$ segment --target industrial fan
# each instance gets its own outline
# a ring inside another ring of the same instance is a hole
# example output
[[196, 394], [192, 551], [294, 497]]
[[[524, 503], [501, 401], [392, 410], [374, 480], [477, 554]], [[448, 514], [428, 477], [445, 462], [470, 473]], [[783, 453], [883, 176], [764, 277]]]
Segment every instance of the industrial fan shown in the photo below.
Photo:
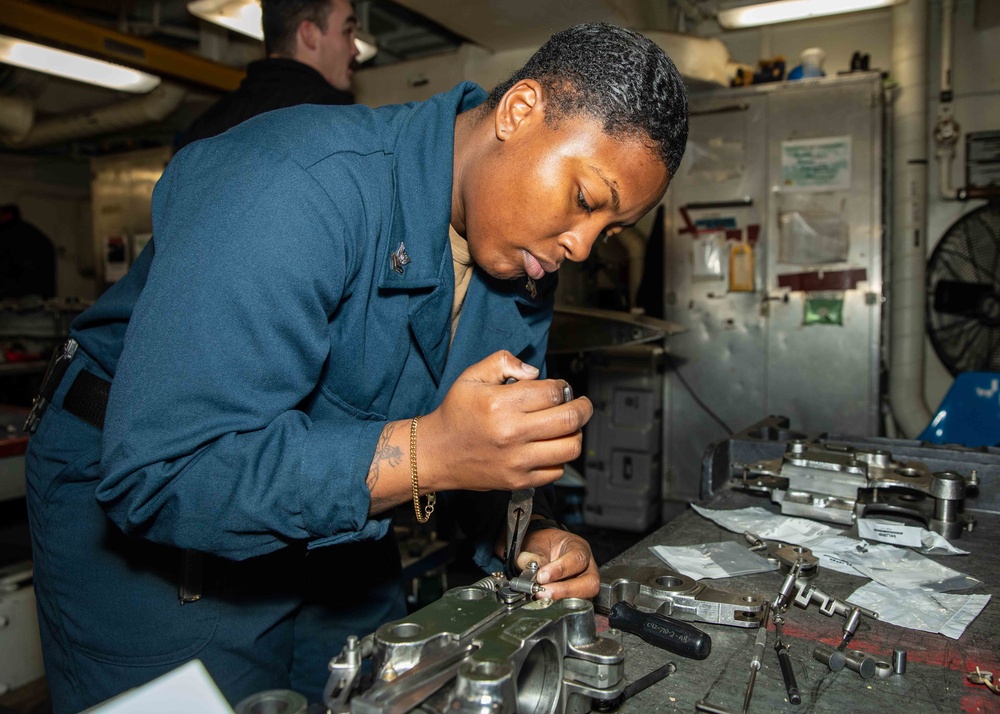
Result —
[[1000, 203], [992, 202], [964, 215], [951, 226], [934, 249], [927, 266], [927, 333], [938, 356], [953, 375], [970, 371], [1000, 372]]

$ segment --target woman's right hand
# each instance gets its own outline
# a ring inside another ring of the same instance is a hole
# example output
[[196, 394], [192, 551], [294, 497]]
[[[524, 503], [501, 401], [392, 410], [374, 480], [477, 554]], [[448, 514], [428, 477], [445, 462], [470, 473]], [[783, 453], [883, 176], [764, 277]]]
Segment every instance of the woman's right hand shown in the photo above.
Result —
[[[417, 451], [421, 486], [426, 482], [429, 490], [512, 490], [542, 486], [561, 477], [564, 464], [577, 458], [582, 452], [582, 428], [592, 416], [593, 406], [584, 396], [564, 403], [564, 380], [538, 380], [539, 371], [506, 351], [500, 351], [469, 367], [459, 376], [438, 408], [420, 419]], [[509, 379], [518, 380], [507, 385]]]

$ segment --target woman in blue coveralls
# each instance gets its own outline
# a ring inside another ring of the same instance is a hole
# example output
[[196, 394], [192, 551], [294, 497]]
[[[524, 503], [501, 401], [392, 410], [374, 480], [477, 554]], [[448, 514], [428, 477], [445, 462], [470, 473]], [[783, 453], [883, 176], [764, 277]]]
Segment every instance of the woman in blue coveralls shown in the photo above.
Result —
[[[663, 51], [637, 33], [598, 23], [557, 33], [519, 72], [488, 95], [469, 82], [422, 103], [384, 108], [304, 106], [270, 112], [184, 149], [171, 162], [153, 193], [153, 241], [125, 277], [74, 323], [70, 340], [42, 393], [47, 406], [28, 448], [27, 467], [37, 589], [46, 671], [56, 713], [75, 712], [199, 657], [231, 702], [268, 688], [294, 688], [318, 700], [327, 664], [349, 634], [363, 634], [404, 613], [398, 556], [386, 513], [411, 499], [420, 518], [437, 492], [453, 492], [483, 567], [495, 569], [509, 490], [550, 484], [581, 451], [581, 429], [593, 412], [584, 396], [563, 404], [562, 383], [542, 375], [555, 272], [565, 260], [584, 261], [594, 242], [633, 224], [660, 201], [683, 153], [688, 127], [681, 77]], [[526, 538], [521, 558], [540, 561], [538, 580], [551, 598], [595, 596], [600, 581], [587, 542], [542, 520]]]

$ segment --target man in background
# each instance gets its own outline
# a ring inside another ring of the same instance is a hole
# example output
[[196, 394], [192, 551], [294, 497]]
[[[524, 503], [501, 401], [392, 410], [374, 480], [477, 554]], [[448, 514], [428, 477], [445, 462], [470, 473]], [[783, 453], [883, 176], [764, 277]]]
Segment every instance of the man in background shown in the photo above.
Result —
[[225, 96], [194, 121], [177, 142], [177, 150], [196, 140], [216, 135], [256, 115], [276, 109], [302, 104], [350, 104], [355, 101], [351, 89], [352, 66], [358, 54], [355, 39], [357, 21], [349, 0], [262, 0], [262, 18], [266, 58], [248, 64], [246, 77], [237, 90]]

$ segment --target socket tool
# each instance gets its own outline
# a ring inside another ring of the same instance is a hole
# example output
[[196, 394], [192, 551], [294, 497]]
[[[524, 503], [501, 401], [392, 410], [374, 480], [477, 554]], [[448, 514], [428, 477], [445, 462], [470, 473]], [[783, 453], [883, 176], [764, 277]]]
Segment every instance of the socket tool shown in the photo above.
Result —
[[702, 660], [708, 657], [711, 651], [711, 639], [709, 635], [690, 624], [660, 614], [643, 612], [625, 601], [619, 601], [610, 610], [608, 621], [611, 627], [639, 636], [648, 643], [670, 652], [692, 659]]

